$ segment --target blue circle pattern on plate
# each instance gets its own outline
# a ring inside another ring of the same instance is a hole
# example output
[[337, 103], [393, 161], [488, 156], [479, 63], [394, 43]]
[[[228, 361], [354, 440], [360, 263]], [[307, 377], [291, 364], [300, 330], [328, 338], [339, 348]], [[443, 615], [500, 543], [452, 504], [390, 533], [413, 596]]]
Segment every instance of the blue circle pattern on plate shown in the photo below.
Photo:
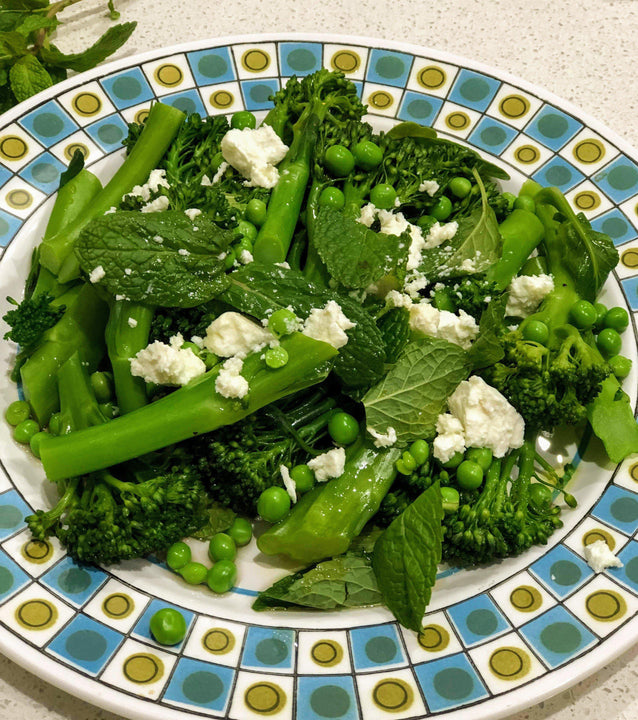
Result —
[[[298, 718], [370, 719], [377, 717], [384, 690], [391, 683], [399, 704], [391, 709], [395, 717], [416, 717], [410, 707], [424, 707], [433, 715], [484, 702], [499, 694], [490, 687], [493, 670], [475, 654], [488, 644], [511, 645], [514, 637], [539, 664], [541, 677], [598, 646], [603, 639], [595, 622], [584, 609], [574, 612], [575, 603], [596, 576], [569, 544], [581, 531], [579, 527], [519, 576], [521, 589], [542, 588], [549, 601], [523, 622], [495, 588], [435, 614], [457, 643], [449, 653], [442, 644], [424, 660], [424, 651], [394, 622], [349, 629], [342, 652], [349, 656], [348, 670], [320, 676], [299, 672], [298, 640], [312, 631], [273, 628], [244, 623], [245, 638], [233, 666], [192, 656], [187, 641], [162, 651], [175, 657], [175, 667], [158, 681], [160, 688], [155, 702], [191, 715], [203, 710], [220, 717], [229, 714], [236, 688], [246, 686], [246, 677], [264, 679], [290, 719], [294, 700]], [[622, 251], [638, 245], [638, 165], [609, 143], [589, 174], [572, 141], [588, 130], [579, 119], [522, 89], [508, 84], [509, 96], [503, 97], [505, 85], [498, 77], [400, 51], [353, 45], [336, 46], [313, 42], [283, 40], [249, 45], [266, 59], [264, 69], [240, 68], [245, 46], [219, 45], [167, 57], [188, 72], [196, 84], [160, 98], [188, 112], [206, 113], [207, 99], [218, 84], [238, 89], [237, 101], [248, 110], [264, 110], [286, 76], [310, 74], [322, 65], [350, 71], [372, 114], [388, 115], [387, 107], [374, 106], [374, 94], [382, 85], [396, 119], [432, 124], [443, 136], [462, 137], [516, 171], [531, 174], [516, 148], [524, 146], [543, 161], [533, 166], [533, 179], [560, 187], [598, 230], [609, 233]], [[72, 614], [71, 622], [61, 623], [44, 646], [45, 655], [92, 679], [101, 675], [128, 641], [144, 645], [151, 654], [157, 647], [147, 626], [152, 613], [168, 603], [144, 593], [147, 606], [126, 634], [83, 612], [110, 577], [107, 571], [77, 565], [64, 555], [40, 576], [15, 555], [15, 537], [28, 537], [23, 518], [32, 511], [15, 487], [0, 494], [0, 609], [39, 586]], [[0, 246], [7, 247], [29, 215], [15, 213], [1, 189], [12, 180], [29, 192], [52, 194], [64, 165], [49, 151], [73, 134], [74, 142], [92, 141], [107, 154], [119, 150], [132, 114], [155, 100], [152, 77], [136, 65], [99, 77], [99, 83], [117, 111], [92, 123], [80, 122], [55, 99], [48, 100], [0, 131]], [[601, 575], [610, 592], [638, 599], [638, 543], [633, 540], [638, 528], [638, 471], [626, 468], [619, 470], [587, 517], [623, 539], [618, 555], [624, 565]], [[632, 310], [638, 311], [638, 278], [625, 271], [621, 284]], [[579, 207], [581, 186], [605, 202]], [[617, 617], [615, 632], [624, 627], [635, 614], [635, 609]], [[198, 614], [180, 607], [191, 632]], [[524, 673], [510, 684], [513, 689], [528, 681]], [[516, 103], [517, 112], [507, 112], [507, 98]], [[284, 677], [292, 677], [292, 691], [284, 689]], [[8, 629], [29, 644], [16, 625]], [[105, 679], [124, 694], [131, 689]], [[254, 716], [269, 714], [262, 707]]]

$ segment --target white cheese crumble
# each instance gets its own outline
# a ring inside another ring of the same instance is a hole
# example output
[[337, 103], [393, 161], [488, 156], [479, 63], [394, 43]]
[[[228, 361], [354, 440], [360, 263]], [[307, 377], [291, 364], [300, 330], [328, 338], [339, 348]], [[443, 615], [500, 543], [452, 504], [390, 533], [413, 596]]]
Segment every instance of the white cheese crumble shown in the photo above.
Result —
[[292, 503], [296, 503], [297, 501], [296, 483], [292, 478], [290, 474], [289, 470], [286, 466], [282, 464], [279, 468], [283, 483], [286, 490], [291, 499]]
[[123, 198], [132, 197], [138, 198], [146, 202], [150, 200], [151, 195], [156, 192], [162, 187], [169, 189], [170, 185], [166, 179], [166, 171], [163, 169], [155, 169], [150, 172], [147, 182], [143, 185], [138, 185], [134, 186], [130, 193], [125, 194]]
[[313, 458], [307, 463], [309, 468], [313, 471], [318, 482], [324, 482], [332, 478], [336, 478], [342, 475], [344, 471], [346, 457], [344, 447], [333, 448], [333, 449]]
[[215, 390], [222, 396], [227, 398], [240, 399], [246, 396], [249, 390], [249, 385], [247, 380], [240, 375], [243, 365], [243, 360], [239, 357], [235, 356], [230, 358], [225, 361], [215, 381]]
[[191, 342], [201, 349], [204, 347], [204, 343], [203, 338], [199, 336], [193, 335], [190, 340], [190, 342]]
[[189, 349], [181, 349], [184, 340], [180, 333], [170, 338], [169, 344], [158, 341], [153, 342], [137, 353], [135, 357], [130, 360], [131, 372], [133, 376], [141, 377], [147, 382], [163, 385], [176, 385], [183, 386], [206, 371], [206, 367], [203, 361]]
[[219, 166], [212, 179], [209, 183], [211, 185], [215, 184], [221, 180], [229, 166], [229, 163], [223, 161]]
[[99, 265], [92, 270], [89, 276], [89, 279], [92, 284], [94, 284], [98, 282], [104, 278], [106, 273], [103, 266]]
[[428, 302], [423, 301], [413, 305], [409, 308], [410, 316], [410, 328], [429, 336], [439, 338], [460, 346], [465, 350], [469, 349], [479, 333], [479, 328], [474, 318], [461, 309], [458, 315], [445, 310], [441, 311]]
[[190, 254], [191, 253], [187, 250], [183, 248], [179, 248], [178, 250], [178, 254], [182, 256], [189, 256]]
[[457, 418], [447, 412], [438, 416], [436, 427], [437, 435], [433, 442], [433, 454], [435, 458], [444, 463], [451, 459], [458, 452], [462, 452], [466, 449], [464, 430], [462, 423]]
[[163, 239], [160, 235], [157, 235], [153, 236], [153, 239], [156, 243], [161, 244], [163, 243]]
[[434, 196], [440, 187], [439, 183], [435, 180], [425, 180], [420, 184], [418, 188], [419, 192], [426, 192], [430, 197]]
[[385, 298], [386, 304], [392, 307], [399, 307], [410, 308], [413, 303], [412, 299], [409, 295], [401, 293], [395, 290], [391, 290], [386, 294]]
[[129, 327], [133, 328], [137, 327], [138, 323], [139, 322], [135, 319], [131, 317], [129, 317], [127, 321]]
[[452, 239], [458, 230], [458, 223], [454, 221], [442, 224], [437, 221], [430, 228], [427, 235], [425, 248], [429, 249], [440, 246], [444, 242]]
[[129, 276], [133, 273], [132, 272], [131, 268], [126, 268], [125, 267], [124, 272], [127, 276]]
[[189, 208], [184, 211], [184, 213], [192, 222], [197, 216], [201, 215], [201, 210], [197, 208]]
[[371, 427], [367, 427], [367, 431], [374, 439], [374, 443], [375, 447], [380, 448], [390, 447], [396, 443], [397, 439], [397, 435], [396, 431], [392, 426], [388, 426], [385, 433], [380, 433]]
[[111, 206], [109, 209], [104, 212], [104, 215], [111, 214], [115, 213], [117, 210], [118, 209], [114, 206]]
[[163, 196], [159, 196], [154, 200], [144, 205], [141, 209], [142, 213], [158, 212], [162, 212], [167, 210], [169, 206], [169, 201], [168, 197], [161, 195]]
[[508, 299], [505, 313], [508, 316], [525, 318], [534, 312], [543, 300], [554, 288], [554, 282], [551, 275], [541, 274], [527, 276], [523, 275], [513, 278], [508, 289]]
[[598, 574], [608, 567], [623, 567], [623, 563], [612, 551], [604, 540], [600, 539], [585, 546], [584, 551], [585, 558], [590, 567]]
[[230, 311], [222, 314], [210, 323], [206, 331], [206, 336], [203, 343], [208, 350], [221, 357], [239, 356], [244, 357], [249, 353], [258, 351], [273, 341], [275, 337], [269, 330], [238, 313]]
[[304, 324], [302, 331], [303, 334], [314, 339], [325, 342], [331, 345], [337, 350], [347, 344], [348, 338], [345, 331], [354, 327], [357, 324], [350, 321], [343, 312], [339, 304], [335, 300], [331, 300], [322, 308], [314, 308], [310, 313]]
[[275, 263], [276, 266], [285, 269], [290, 270], [291, 268], [288, 262], [286, 261], [283, 262]]
[[274, 188], [279, 178], [279, 173], [276, 166], [286, 155], [288, 148], [281, 140], [271, 126], [264, 125], [256, 129], [246, 128], [229, 130], [221, 140], [221, 150], [224, 160], [246, 177], [249, 185], [267, 188]]
[[249, 250], [245, 249], [240, 252], [239, 259], [240, 263], [246, 265], [253, 262], [254, 258], [252, 254]]
[[200, 184], [200, 185], [204, 187], [208, 187], [212, 185], [213, 183], [207, 174], [204, 174], [201, 179]]

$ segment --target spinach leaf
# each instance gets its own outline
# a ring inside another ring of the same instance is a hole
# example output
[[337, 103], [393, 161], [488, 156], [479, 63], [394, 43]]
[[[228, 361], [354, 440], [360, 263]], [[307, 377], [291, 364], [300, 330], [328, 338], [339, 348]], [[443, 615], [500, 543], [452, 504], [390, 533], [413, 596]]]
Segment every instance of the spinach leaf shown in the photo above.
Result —
[[429, 277], [445, 276], [450, 277], [469, 274], [468, 270], [461, 268], [464, 261], [472, 261], [471, 274], [484, 272], [501, 258], [502, 242], [495, 213], [489, 204], [483, 183], [477, 170], [473, 167], [472, 171], [481, 193], [481, 207], [474, 210], [469, 216], [461, 218], [458, 222], [458, 230], [453, 238], [437, 247], [423, 251], [420, 270]]
[[330, 300], [338, 302], [347, 318], [355, 323], [355, 327], [347, 331], [348, 343], [340, 349], [333, 370], [348, 388], [367, 388], [383, 376], [385, 355], [383, 340], [374, 320], [360, 305], [351, 298], [329, 290], [322, 289], [310, 282], [298, 271], [253, 262], [237, 270], [230, 275], [230, 285], [220, 298], [236, 309], [262, 320], [274, 310], [290, 305], [300, 318], [305, 319], [313, 308], [322, 307]]
[[100, 265], [105, 273], [100, 282], [112, 295], [122, 295], [129, 300], [168, 307], [193, 307], [208, 301], [224, 290], [230, 284], [224, 268], [223, 254], [233, 238], [233, 232], [219, 228], [203, 214], [192, 221], [182, 212], [143, 213], [132, 211], [123, 211], [105, 215], [92, 221], [77, 239], [76, 250], [82, 269], [89, 274]]
[[345, 216], [339, 211], [331, 208], [321, 207], [316, 219], [313, 243], [332, 278], [345, 287], [355, 289], [362, 289], [390, 274], [406, 262], [410, 241], [407, 237], [376, 233], [354, 219]]
[[366, 415], [366, 425], [383, 432], [390, 426], [395, 429], [398, 441], [402, 443], [421, 438], [433, 437], [438, 416], [443, 410], [447, 399], [461, 381], [468, 376], [469, 364], [466, 352], [458, 346], [441, 339], [427, 337], [409, 343], [395, 364], [378, 384], [367, 392], [363, 399]]
[[395, 140], [407, 137], [414, 138], [436, 139], [437, 135], [436, 131], [430, 127], [424, 126], [414, 122], [407, 121], [399, 123], [391, 128], [386, 135], [387, 137]]
[[443, 511], [439, 485], [436, 483], [419, 496], [401, 515], [394, 520], [377, 541], [374, 551], [372, 564], [385, 604], [404, 627], [419, 633], [422, 629], [422, 621], [436, 579], [437, 565], [441, 561], [442, 545], [442, 527]]
[[491, 300], [481, 316], [479, 323], [479, 334], [468, 353], [473, 369], [485, 368], [494, 364], [503, 358], [504, 352], [500, 338], [507, 301], [507, 295], [502, 295]]
[[638, 426], [632, 410], [629, 397], [621, 388], [617, 379], [612, 375], [603, 382], [600, 392], [587, 408], [588, 419], [594, 433], [602, 442], [608, 456], [613, 462], [618, 463], [631, 454], [638, 452]]
[[323, 610], [331, 610], [339, 608], [371, 606], [381, 604], [382, 598], [372, 567], [370, 555], [363, 553], [349, 553], [326, 561], [283, 578], [261, 593], [253, 605], [254, 610], [304, 608], [311, 608]]

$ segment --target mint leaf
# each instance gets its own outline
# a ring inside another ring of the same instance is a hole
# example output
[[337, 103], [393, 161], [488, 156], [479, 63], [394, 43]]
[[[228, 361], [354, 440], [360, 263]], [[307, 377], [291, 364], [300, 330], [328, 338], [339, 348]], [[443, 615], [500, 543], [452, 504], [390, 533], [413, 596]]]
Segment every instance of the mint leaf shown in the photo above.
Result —
[[433, 437], [438, 416], [444, 409], [446, 400], [460, 382], [467, 377], [469, 371], [468, 354], [458, 346], [443, 340], [429, 337], [409, 343], [396, 363], [379, 383], [367, 392], [363, 399], [366, 415], [366, 425], [384, 433], [388, 427], [394, 427], [399, 442], [407, 442], [421, 438]]
[[119, 49], [128, 39], [136, 27], [136, 22], [130, 22], [117, 25], [110, 28], [90, 47], [80, 53], [72, 54], [65, 54], [53, 45], [41, 48], [41, 58], [46, 63], [78, 72], [82, 72], [94, 67]]
[[436, 483], [419, 496], [382, 534], [375, 545], [372, 564], [385, 604], [404, 627], [419, 633], [422, 629], [422, 621], [436, 579], [437, 565], [441, 561], [443, 511], [439, 485]]
[[237, 515], [233, 510], [218, 503], [212, 502], [206, 511], [207, 520], [205, 524], [195, 532], [191, 533], [191, 537], [200, 540], [210, 540], [215, 534], [226, 531], [232, 524]]
[[2, 7], [5, 10], [19, 11], [28, 12], [34, 10], [45, 8], [49, 6], [49, 0], [3, 0]]
[[208, 301], [224, 290], [229, 282], [225, 272], [223, 255], [235, 235], [232, 231], [221, 229], [203, 214], [191, 221], [182, 211], [170, 211], [155, 213], [142, 213], [135, 211], [123, 211], [105, 215], [92, 221], [80, 235], [76, 245], [76, 252], [83, 270], [88, 274], [101, 265], [106, 275], [98, 282], [113, 295], [122, 295], [132, 301], [168, 307], [192, 307]]
[[26, 55], [16, 61], [12, 67], [9, 74], [11, 89], [17, 101], [20, 102], [29, 98], [42, 90], [52, 86], [53, 82], [49, 74], [34, 55]]
[[374, 232], [364, 225], [332, 208], [322, 207], [317, 215], [313, 240], [314, 245], [332, 278], [347, 288], [363, 289], [395, 270], [406, 261], [410, 242], [409, 238], [383, 234]]
[[305, 570], [286, 576], [261, 593], [253, 605], [254, 610], [279, 609], [290, 609], [295, 607], [331, 610], [339, 608], [371, 606], [381, 604], [382, 598], [372, 566], [370, 556], [365, 553], [350, 553], [325, 561]]
[[0, 12], [0, 32], [5, 32], [13, 30], [22, 23], [24, 19], [29, 16], [23, 12], [6, 10], [2, 9]]
[[393, 126], [387, 133], [387, 137], [395, 140], [408, 137], [413, 138], [421, 138], [432, 139], [437, 138], [437, 134], [435, 130], [429, 127], [410, 121], [406, 121]]
[[482, 314], [479, 323], [479, 334], [468, 353], [473, 369], [478, 369], [488, 367], [500, 361], [505, 354], [500, 339], [507, 300], [506, 294], [492, 299]]
[[588, 419], [594, 433], [602, 442], [609, 458], [615, 463], [619, 463], [629, 455], [638, 452], [638, 426], [632, 410], [629, 397], [622, 389], [617, 379], [612, 375], [603, 381], [600, 392], [587, 408]]
[[28, 46], [27, 39], [21, 34], [15, 31], [8, 31], [4, 32], [0, 32], [0, 61], [12, 61], [28, 53]]
[[44, 30], [51, 31], [57, 27], [60, 23], [54, 16], [50, 18], [43, 15], [31, 15], [29, 16], [25, 16], [23, 20], [15, 29], [19, 33], [28, 38], [31, 34], [40, 30]]

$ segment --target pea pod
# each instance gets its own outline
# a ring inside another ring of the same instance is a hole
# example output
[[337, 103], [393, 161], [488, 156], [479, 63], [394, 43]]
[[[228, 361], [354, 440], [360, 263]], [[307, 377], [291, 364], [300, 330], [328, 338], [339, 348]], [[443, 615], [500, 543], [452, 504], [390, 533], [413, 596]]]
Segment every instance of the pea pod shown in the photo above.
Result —
[[543, 238], [544, 232], [543, 224], [536, 215], [528, 211], [515, 208], [499, 226], [499, 230], [503, 240], [503, 248], [501, 257], [497, 263], [490, 267], [487, 273], [487, 279], [496, 283], [501, 290], [506, 289], [513, 277], [517, 275], [532, 251], [536, 248]]

